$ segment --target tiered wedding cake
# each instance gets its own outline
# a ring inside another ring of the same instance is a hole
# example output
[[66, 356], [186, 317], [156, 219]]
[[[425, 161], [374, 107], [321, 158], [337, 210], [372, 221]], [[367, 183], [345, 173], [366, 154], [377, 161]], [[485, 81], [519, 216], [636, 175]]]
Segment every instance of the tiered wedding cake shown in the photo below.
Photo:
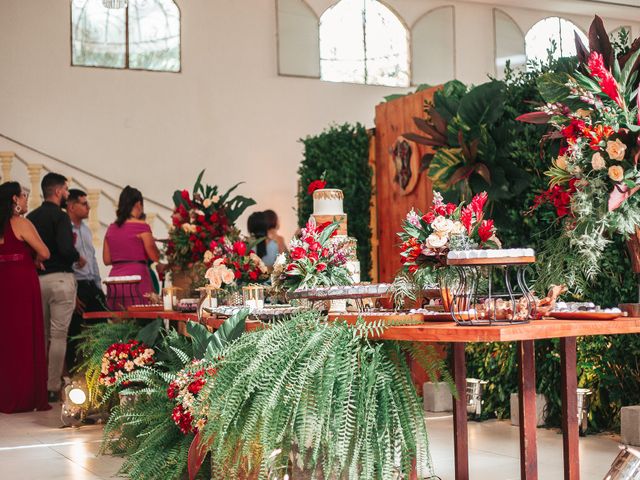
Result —
[[350, 273], [354, 283], [360, 283], [360, 264], [357, 258], [357, 242], [355, 238], [348, 237], [347, 228], [347, 216], [344, 212], [343, 205], [344, 195], [342, 191], [338, 189], [318, 189], [313, 192], [313, 205], [314, 209], [312, 215], [318, 225], [329, 222], [338, 222], [339, 226], [337, 230], [337, 234], [332, 241], [347, 245], [350, 256], [346, 266]]

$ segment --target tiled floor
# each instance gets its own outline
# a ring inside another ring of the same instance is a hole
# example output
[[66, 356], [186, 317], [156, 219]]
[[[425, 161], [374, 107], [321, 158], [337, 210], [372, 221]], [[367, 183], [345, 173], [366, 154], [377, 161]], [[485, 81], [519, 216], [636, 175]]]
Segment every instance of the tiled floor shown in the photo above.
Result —
[[[96, 457], [102, 432], [102, 426], [84, 426], [78, 429], [60, 428], [60, 407], [58, 403], [52, 411], [7, 415], [0, 414], [0, 479], [25, 480], [57, 479], [92, 480], [111, 478], [117, 471], [123, 460], [108, 456]], [[474, 480], [514, 480], [519, 478], [519, 449], [518, 430], [506, 422], [488, 421], [483, 423], [469, 422], [470, 459], [470, 477]], [[581, 480], [602, 480], [618, 451], [616, 438], [604, 435], [595, 435], [580, 439]], [[452, 418], [446, 415], [427, 419], [427, 424], [430, 435], [431, 451], [435, 466], [435, 473], [443, 480], [454, 480], [453, 465]], [[554, 430], [538, 429], [539, 480], [562, 480], [562, 437]]]

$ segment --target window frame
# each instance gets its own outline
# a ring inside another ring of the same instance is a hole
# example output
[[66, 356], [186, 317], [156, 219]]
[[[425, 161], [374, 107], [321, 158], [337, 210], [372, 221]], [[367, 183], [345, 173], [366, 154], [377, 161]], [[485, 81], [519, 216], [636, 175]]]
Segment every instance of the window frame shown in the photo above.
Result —
[[175, 0], [171, 0], [178, 10], [179, 16], [179, 25], [180, 29], [179, 34], [178, 58], [179, 62], [179, 69], [175, 71], [171, 70], [160, 70], [145, 68], [140, 68], [130, 67], [129, 62], [130, 51], [129, 46], [129, 0], [125, 8], [125, 64], [123, 67], [99, 65], [82, 65], [73, 63], [73, 44], [74, 40], [73, 35], [74, 28], [73, 19], [73, 6], [74, 0], [69, 0], [69, 22], [70, 26], [69, 35], [69, 51], [70, 55], [69, 62], [71, 67], [131, 71], [141, 71], [157, 73], [174, 74], [182, 73], [182, 12], [179, 5]]
[[[530, 58], [527, 52], [527, 36], [535, 26], [546, 20], [551, 19], [558, 19], [559, 29], [560, 36], [562, 33], [562, 20], [571, 24], [588, 40], [588, 36], [582, 28], [575, 22], [571, 19], [560, 15], [561, 14], [555, 14], [553, 15], [548, 15], [541, 18], [532, 24], [527, 30], [524, 34], [524, 40], [526, 61], [526, 65], [528, 65], [529, 61], [534, 58]], [[571, 54], [566, 56], [562, 54], [562, 46], [561, 42], [558, 46], [560, 53], [559, 58], [568, 58], [572, 56]]]

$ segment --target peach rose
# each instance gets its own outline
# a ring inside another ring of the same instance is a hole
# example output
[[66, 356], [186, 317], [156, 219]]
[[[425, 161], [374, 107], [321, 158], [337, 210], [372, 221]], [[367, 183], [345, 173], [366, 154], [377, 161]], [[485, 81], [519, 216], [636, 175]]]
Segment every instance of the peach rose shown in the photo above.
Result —
[[232, 283], [235, 279], [234, 273], [233, 271], [229, 269], [225, 269], [222, 273], [222, 281], [227, 284], [228, 284]]
[[617, 165], [615, 166], [611, 166], [608, 170], [608, 174], [611, 179], [616, 182], [620, 182], [624, 177], [624, 172], [623, 168]]
[[210, 250], [206, 250], [208, 251], [205, 251], [203, 259], [205, 263], [209, 263], [212, 259], [213, 258], [213, 254]]
[[204, 198], [203, 205], [206, 209], [207, 208], [212, 204], [211, 199], [207, 199], [209, 198], [205, 199]]
[[427, 246], [432, 249], [438, 249], [443, 247], [447, 244], [448, 240], [448, 235], [443, 235], [431, 234], [426, 241]]
[[454, 225], [452, 221], [442, 216], [438, 216], [431, 224], [432, 227], [435, 231], [445, 235], [449, 233], [453, 228]]
[[563, 170], [567, 170], [567, 157], [564, 155], [560, 155], [562, 156], [558, 156], [556, 160], [556, 166], [561, 169]]
[[614, 141], [608, 141], [607, 144], [606, 150], [610, 158], [614, 160], [622, 161], [625, 155], [627, 146], [622, 142], [618, 138]]
[[598, 152], [597, 152], [593, 154], [591, 163], [594, 170], [601, 170], [605, 168], [606, 168], [606, 163], [604, 157]]
[[205, 278], [210, 281], [209, 282], [212, 287], [216, 288], [220, 288], [221, 286], [221, 277], [218, 269], [214, 267], [210, 268], [209, 268], [205, 274]]

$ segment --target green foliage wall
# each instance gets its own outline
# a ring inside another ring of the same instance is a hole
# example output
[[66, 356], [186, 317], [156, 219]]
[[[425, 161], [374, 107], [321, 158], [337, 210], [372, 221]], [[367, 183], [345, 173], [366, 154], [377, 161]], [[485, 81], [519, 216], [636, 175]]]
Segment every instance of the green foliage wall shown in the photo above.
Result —
[[[505, 96], [504, 115], [499, 123], [509, 160], [529, 176], [529, 186], [522, 193], [492, 203], [491, 213], [497, 224], [500, 237], [506, 247], [533, 247], [539, 253], [547, 240], [557, 236], [558, 227], [553, 206], [544, 206], [533, 215], [525, 214], [533, 205], [535, 196], [548, 187], [548, 179], [544, 174], [557, 152], [545, 145], [544, 151], [539, 143], [547, 127], [514, 121], [519, 114], [535, 110], [536, 102], [542, 102], [535, 83], [539, 75], [547, 71], [573, 71], [576, 59], [562, 59], [535, 66], [533, 70], [518, 73], [510, 72], [505, 79]], [[578, 352], [579, 386], [595, 389], [590, 411], [590, 429], [595, 430], [610, 429], [618, 426], [620, 406], [640, 403], [638, 354], [640, 339], [637, 335], [624, 335], [613, 337], [586, 337], [578, 339]], [[517, 391], [517, 367], [514, 344], [498, 343], [494, 344], [472, 344], [467, 347], [468, 376], [490, 380], [483, 409], [488, 413], [503, 417], [509, 415], [509, 395]], [[587, 300], [603, 306], [615, 306], [619, 303], [637, 301], [637, 278], [631, 272], [630, 262], [623, 241], [616, 238], [602, 259], [602, 271], [593, 283], [582, 286], [583, 294], [578, 300]], [[560, 417], [560, 359], [557, 341], [536, 341], [536, 363], [538, 391], [546, 395], [550, 401], [548, 423], [559, 427]], [[571, 252], [567, 249], [565, 258], [570, 259]], [[557, 248], [567, 248], [559, 243]]]
[[360, 262], [362, 280], [369, 280], [369, 273], [371, 265], [371, 246], [370, 207], [372, 192], [372, 173], [369, 163], [369, 137], [363, 125], [357, 123], [332, 126], [317, 136], [309, 136], [300, 140], [304, 146], [304, 158], [298, 170], [300, 186], [298, 197], [298, 224], [303, 227], [313, 210], [313, 199], [307, 192], [308, 185], [314, 180], [320, 179], [324, 172], [328, 188], [337, 188], [343, 190], [345, 196], [344, 205], [345, 212], [348, 216], [348, 234], [358, 240], [358, 258]]

